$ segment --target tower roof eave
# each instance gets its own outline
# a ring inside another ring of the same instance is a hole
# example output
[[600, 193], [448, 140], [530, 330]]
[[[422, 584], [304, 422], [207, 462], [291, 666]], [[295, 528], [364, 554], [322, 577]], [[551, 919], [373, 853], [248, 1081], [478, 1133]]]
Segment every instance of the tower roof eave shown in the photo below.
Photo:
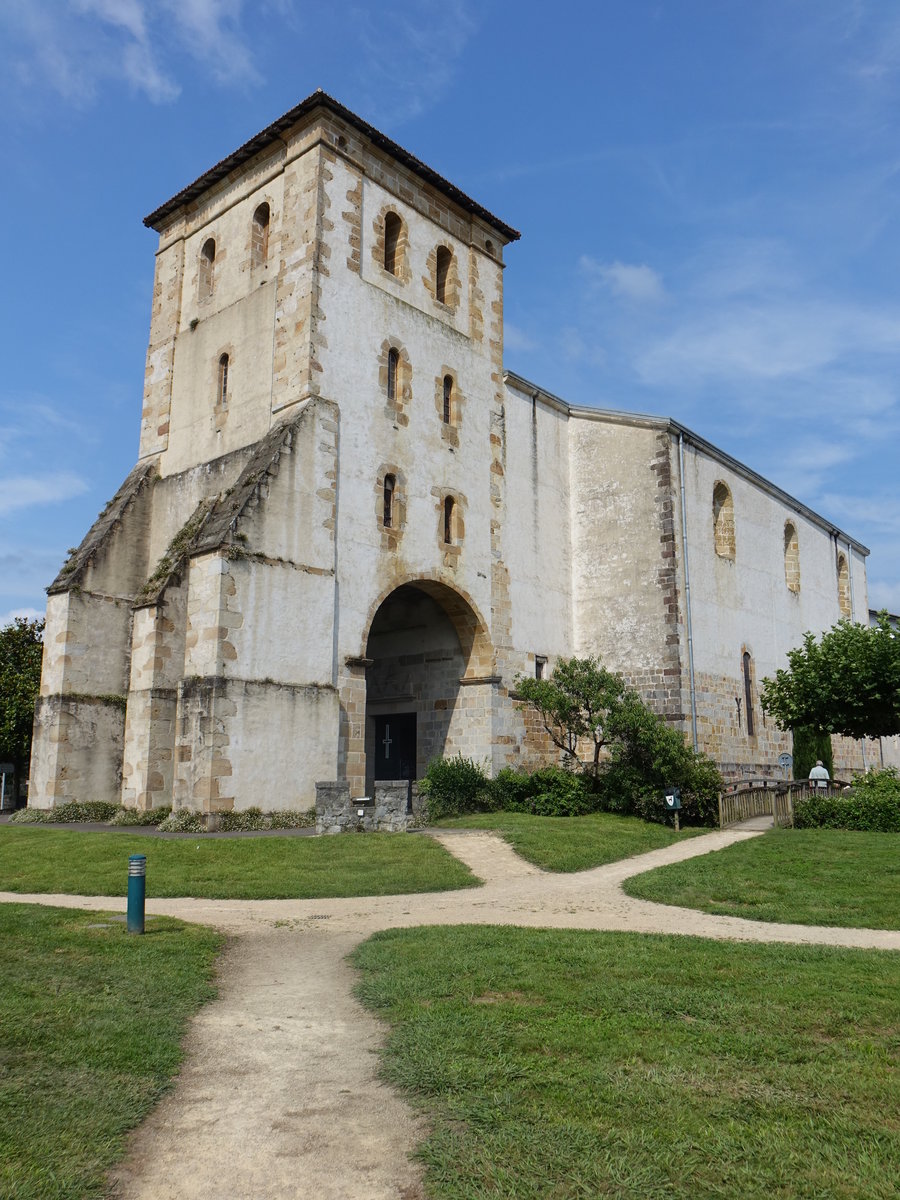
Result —
[[326, 108], [355, 128], [374, 144], [439, 191], [459, 207], [477, 217], [489, 225], [508, 242], [518, 240], [521, 233], [502, 221], [418, 159], [319, 88], [304, 100], [250, 139], [144, 218], [144, 225], [159, 232], [169, 216], [183, 206], [194, 200], [245, 162], [280, 138], [284, 133], [318, 107]]

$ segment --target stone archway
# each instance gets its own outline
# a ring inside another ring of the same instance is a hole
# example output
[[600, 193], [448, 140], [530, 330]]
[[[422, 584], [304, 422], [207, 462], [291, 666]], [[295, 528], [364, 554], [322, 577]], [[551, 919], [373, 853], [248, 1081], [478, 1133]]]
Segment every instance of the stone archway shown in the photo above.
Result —
[[432, 757], [475, 753], [490, 725], [490, 714], [482, 712], [481, 693], [491, 666], [491, 647], [484, 625], [467, 600], [447, 586], [430, 580], [416, 580], [397, 587], [379, 602], [370, 621], [365, 649], [366, 679], [365, 729], [366, 793], [371, 794], [376, 778], [420, 779]]

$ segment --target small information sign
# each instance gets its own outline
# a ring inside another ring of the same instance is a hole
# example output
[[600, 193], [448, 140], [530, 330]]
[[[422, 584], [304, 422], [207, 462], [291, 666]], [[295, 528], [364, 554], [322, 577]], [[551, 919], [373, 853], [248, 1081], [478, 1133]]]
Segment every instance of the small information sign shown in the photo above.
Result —
[[680, 789], [676, 787], [669, 787], [664, 794], [664, 799], [667, 811], [672, 812], [674, 816], [674, 829], [679, 832], [679, 812], [681, 805]]

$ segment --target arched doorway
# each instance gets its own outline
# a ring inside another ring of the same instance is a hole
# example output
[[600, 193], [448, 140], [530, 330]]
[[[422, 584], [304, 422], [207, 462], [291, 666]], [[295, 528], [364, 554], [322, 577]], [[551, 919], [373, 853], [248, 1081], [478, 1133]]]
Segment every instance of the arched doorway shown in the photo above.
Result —
[[469, 751], [477, 705], [461, 703], [467, 685], [482, 682], [484, 660], [489, 648], [482, 623], [464, 598], [447, 587], [425, 580], [402, 585], [390, 593], [377, 608], [370, 626], [366, 646], [366, 718], [365, 722], [366, 792], [371, 795], [375, 780], [421, 778], [431, 758]]

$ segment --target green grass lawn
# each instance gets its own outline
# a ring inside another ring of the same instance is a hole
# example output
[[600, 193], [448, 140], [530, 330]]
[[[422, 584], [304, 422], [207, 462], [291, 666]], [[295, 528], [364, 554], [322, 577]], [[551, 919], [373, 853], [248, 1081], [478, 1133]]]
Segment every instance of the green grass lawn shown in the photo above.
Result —
[[897, 834], [791, 829], [773, 830], [761, 837], [739, 843], [717, 853], [650, 871], [627, 880], [623, 886], [629, 895], [717, 914], [726, 914], [768, 921], [882, 929], [900, 929], [900, 838]]
[[651, 1200], [732, 1200], [887, 1200], [896, 1196], [900, 1141], [900, 1091], [896, 1079], [900, 955], [826, 948], [720, 943], [693, 938], [492, 928], [436, 928], [380, 933], [357, 950], [354, 962], [362, 969], [361, 998], [393, 1023], [383, 1061], [384, 1076], [424, 1106], [434, 1127], [420, 1154], [426, 1165], [426, 1193], [434, 1200], [590, 1200], [605, 1196]]
[[0, 905], [0, 1196], [24, 1200], [70, 1200], [105, 1196], [104, 1173], [123, 1151], [125, 1134], [147, 1114], [176, 1071], [181, 1058], [180, 1044], [188, 1018], [212, 995], [213, 960], [221, 939], [214, 932], [167, 918], [152, 918], [144, 936], [128, 936], [121, 922], [103, 927], [103, 914], [17, 905]]
[[682, 830], [678, 835], [671, 828], [632, 817], [601, 813], [577, 817], [545, 817], [519, 813], [491, 812], [438, 821], [442, 828], [474, 828], [495, 831], [507, 841], [519, 855], [545, 870], [561, 872], [579, 871], [667, 846], [683, 838], [710, 831], [699, 829]]
[[162, 839], [140, 833], [95, 833], [51, 830], [32, 826], [1, 826], [0, 831], [0, 891], [122, 896], [126, 893], [128, 855], [147, 854], [147, 897], [266, 898], [312, 898], [395, 894], [465, 888], [478, 882], [468, 869], [433, 840], [420, 835], [352, 834], [318, 838], [296, 837], [213, 839], [202, 836], [186, 839]]

